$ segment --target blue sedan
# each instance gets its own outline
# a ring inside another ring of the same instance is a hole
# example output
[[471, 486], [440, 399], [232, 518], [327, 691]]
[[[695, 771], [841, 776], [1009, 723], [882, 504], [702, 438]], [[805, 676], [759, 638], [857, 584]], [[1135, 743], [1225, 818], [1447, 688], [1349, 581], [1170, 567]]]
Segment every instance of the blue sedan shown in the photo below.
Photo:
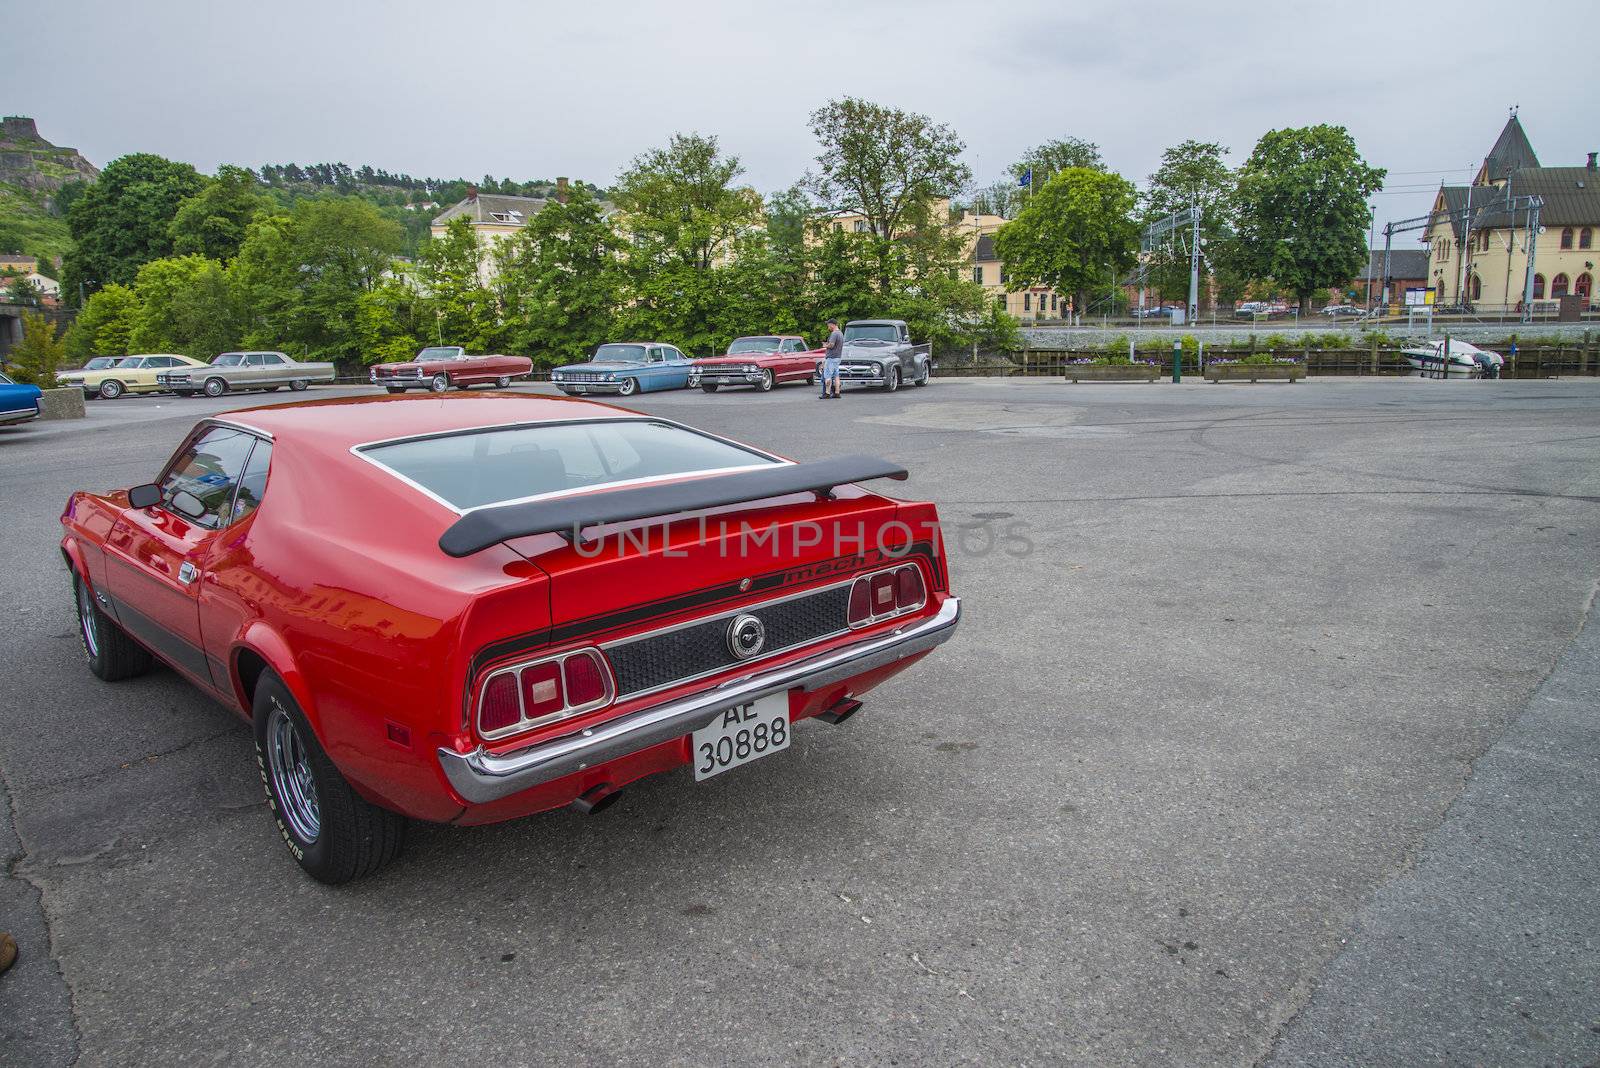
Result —
[[694, 363], [673, 345], [655, 342], [602, 343], [590, 362], [557, 368], [552, 373], [552, 382], [564, 393], [571, 395], [613, 394], [627, 397], [642, 392], [685, 388]]
[[7, 426], [33, 419], [39, 415], [39, 402], [42, 393], [37, 386], [13, 383], [5, 374], [0, 374], [0, 426]]

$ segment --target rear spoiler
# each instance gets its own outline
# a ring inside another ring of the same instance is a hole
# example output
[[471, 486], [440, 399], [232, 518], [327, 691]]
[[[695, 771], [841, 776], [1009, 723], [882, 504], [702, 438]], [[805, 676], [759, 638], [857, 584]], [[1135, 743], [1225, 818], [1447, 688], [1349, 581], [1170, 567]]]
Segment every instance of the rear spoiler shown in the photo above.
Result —
[[557, 498], [483, 507], [464, 514], [441, 535], [438, 544], [442, 551], [453, 557], [464, 557], [509, 539], [544, 533], [561, 533], [573, 538], [585, 527], [741, 503], [802, 492], [813, 492], [827, 496], [840, 485], [877, 478], [907, 479], [907, 470], [879, 458], [857, 455], [822, 461], [779, 465], [664, 484], [647, 485]]

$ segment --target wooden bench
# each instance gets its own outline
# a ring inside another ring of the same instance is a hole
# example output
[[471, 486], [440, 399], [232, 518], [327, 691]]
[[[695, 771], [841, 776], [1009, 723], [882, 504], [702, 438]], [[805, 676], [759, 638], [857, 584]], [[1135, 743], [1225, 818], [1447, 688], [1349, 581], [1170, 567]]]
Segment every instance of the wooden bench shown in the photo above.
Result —
[[1292, 363], [1258, 364], [1240, 364], [1208, 365], [1204, 372], [1205, 377], [1213, 383], [1236, 381], [1286, 380], [1291, 384], [1305, 375], [1304, 365]]

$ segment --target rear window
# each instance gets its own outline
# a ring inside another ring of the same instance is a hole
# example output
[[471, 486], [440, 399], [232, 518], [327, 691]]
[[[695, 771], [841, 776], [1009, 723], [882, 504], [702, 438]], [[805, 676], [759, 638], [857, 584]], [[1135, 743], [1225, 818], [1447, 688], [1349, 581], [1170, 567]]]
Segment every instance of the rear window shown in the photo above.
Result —
[[623, 483], [779, 463], [755, 451], [687, 429], [656, 421], [630, 420], [587, 423], [568, 423], [474, 431], [365, 447], [361, 454], [415, 484], [459, 510]]
[[729, 346], [727, 351], [729, 355], [748, 353], [768, 353], [777, 351], [781, 339], [774, 337], [747, 337], [734, 340]]

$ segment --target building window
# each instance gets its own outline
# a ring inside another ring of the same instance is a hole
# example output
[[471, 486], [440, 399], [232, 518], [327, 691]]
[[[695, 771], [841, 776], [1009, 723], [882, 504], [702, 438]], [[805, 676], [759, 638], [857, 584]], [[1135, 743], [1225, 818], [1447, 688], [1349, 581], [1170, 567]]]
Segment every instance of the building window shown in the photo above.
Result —
[[1588, 273], [1584, 273], [1578, 277], [1573, 291], [1577, 295], [1587, 304], [1591, 296], [1592, 288], [1592, 276]]
[[1003, 285], [1007, 282], [1007, 274], [1003, 264], [999, 270], [999, 283]]
[[1543, 275], [1535, 273], [1533, 287], [1533, 299], [1537, 300], [1545, 298], [1545, 279]]
[[1052, 293], [1050, 297], [1050, 310], [1054, 311], [1058, 310], [1058, 299], [1056, 294]]
[[1569, 250], [1573, 248], [1573, 242], [1574, 232], [1571, 226], [1563, 229], [1560, 240], [1560, 248], [1563, 250]]
[[1438, 256], [1441, 262], [1448, 262], [1450, 258], [1451, 242], [1442, 238], [1437, 244]]
[[1470, 291], [1470, 299], [1476, 301], [1481, 299], [1481, 279], [1475, 274], [1471, 276]]
[[1555, 276], [1551, 284], [1551, 298], [1558, 298], [1568, 294], [1569, 281], [1568, 277], [1564, 272]]
[[1479, 250], [1483, 252], [1489, 251], [1490, 241], [1490, 233], [1488, 230], [1480, 231], [1479, 240]]
[[1578, 248], [1585, 250], [1592, 248], [1592, 242], [1593, 232], [1591, 227], [1583, 227], [1579, 233]]
[[867, 232], [867, 222], [864, 220], [857, 220], [854, 224], [854, 230], [858, 233], [863, 233]]
[[1031, 294], [1025, 293], [1023, 295], [1023, 309], [1025, 312], [1031, 310]]
[[980, 284], [983, 284], [983, 268], [980, 264], [973, 267], [973, 281]]

